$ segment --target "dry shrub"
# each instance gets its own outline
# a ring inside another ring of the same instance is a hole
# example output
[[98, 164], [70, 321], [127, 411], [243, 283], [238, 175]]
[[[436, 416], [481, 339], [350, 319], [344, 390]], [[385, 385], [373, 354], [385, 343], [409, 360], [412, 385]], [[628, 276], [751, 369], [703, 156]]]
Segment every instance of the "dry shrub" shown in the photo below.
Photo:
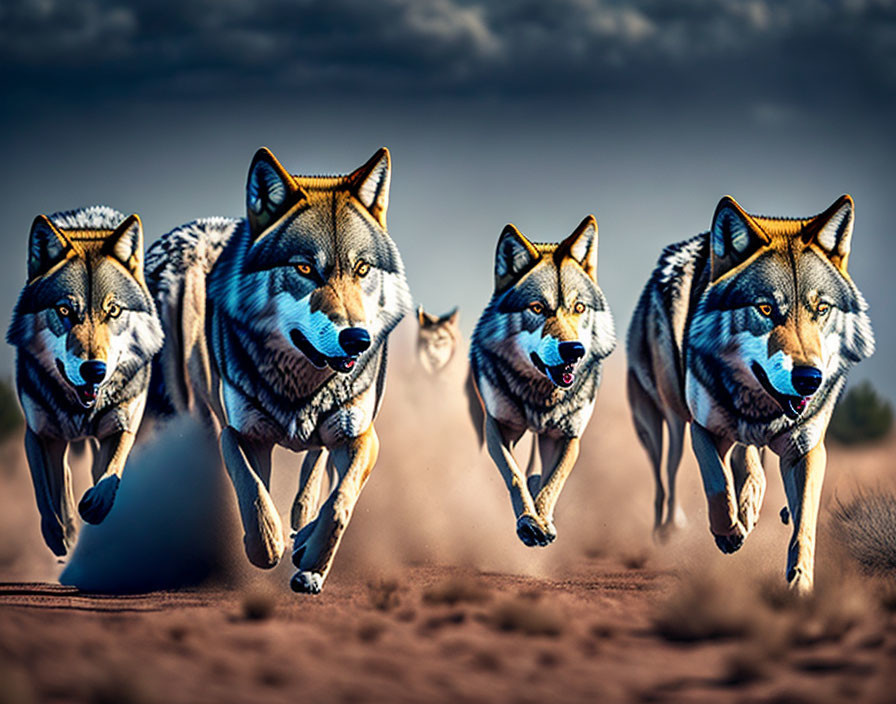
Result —
[[383, 578], [379, 579], [368, 581], [368, 594], [370, 603], [373, 608], [382, 611], [390, 611], [400, 605], [399, 586], [398, 580], [393, 578]]
[[689, 642], [740, 637], [747, 635], [754, 626], [753, 600], [744, 599], [743, 588], [737, 589], [714, 574], [693, 575], [680, 581], [668, 599], [661, 603], [652, 615], [653, 626], [659, 635], [670, 641]]
[[861, 566], [869, 574], [896, 573], [896, 494], [890, 491], [879, 491], [873, 492], [865, 490], [860, 492], [847, 502], [838, 501], [834, 511], [833, 525], [835, 534], [845, 549]]
[[559, 636], [565, 628], [565, 619], [560, 609], [555, 606], [539, 602], [531, 599], [518, 597], [519, 598], [503, 600], [496, 604], [491, 612], [488, 620], [494, 628], [504, 631], [520, 633], [529, 636]]
[[491, 595], [487, 586], [480, 580], [465, 576], [456, 576], [448, 579], [427, 589], [423, 594], [423, 602], [432, 605], [448, 605], [452, 606], [461, 603], [480, 603], [489, 599]]

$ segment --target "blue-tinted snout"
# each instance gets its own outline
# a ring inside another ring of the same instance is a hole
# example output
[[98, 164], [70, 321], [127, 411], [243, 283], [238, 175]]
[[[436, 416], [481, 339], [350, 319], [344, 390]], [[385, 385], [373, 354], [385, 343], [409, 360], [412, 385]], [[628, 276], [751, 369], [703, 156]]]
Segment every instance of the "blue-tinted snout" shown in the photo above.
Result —
[[81, 363], [79, 370], [81, 376], [85, 382], [93, 384], [99, 384], [105, 378], [107, 367], [106, 363], [100, 360], [89, 360]]
[[577, 341], [571, 342], [563, 342], [558, 344], [558, 353], [565, 364], [575, 364], [585, 355], [585, 349], [583, 344]]
[[820, 386], [822, 381], [822, 373], [819, 369], [809, 366], [795, 366], [791, 373], [793, 388], [802, 396], [810, 396], [816, 392]]
[[340, 345], [348, 356], [358, 356], [370, 347], [371, 339], [369, 334], [365, 329], [357, 327], [351, 327], [342, 330], [339, 334], [338, 340]]

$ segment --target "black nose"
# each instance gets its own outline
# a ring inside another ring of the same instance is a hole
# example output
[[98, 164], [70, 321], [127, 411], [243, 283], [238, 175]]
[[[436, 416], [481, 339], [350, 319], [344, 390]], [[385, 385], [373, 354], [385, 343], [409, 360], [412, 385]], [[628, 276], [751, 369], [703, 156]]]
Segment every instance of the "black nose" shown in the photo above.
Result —
[[369, 348], [370, 344], [370, 335], [365, 329], [356, 327], [351, 327], [343, 330], [339, 333], [339, 343], [348, 356], [354, 356], [359, 355]]
[[90, 360], [80, 364], [80, 375], [86, 382], [96, 384], [100, 383], [104, 379], [106, 372], [106, 363], [99, 360]]
[[795, 390], [802, 396], [810, 396], [815, 393], [821, 384], [822, 378], [822, 373], [819, 369], [809, 366], [795, 366], [792, 371], [792, 383]]
[[566, 363], [574, 363], [581, 359], [585, 353], [585, 349], [583, 343], [577, 342], [563, 342], [558, 345], [558, 351], [561, 358]]

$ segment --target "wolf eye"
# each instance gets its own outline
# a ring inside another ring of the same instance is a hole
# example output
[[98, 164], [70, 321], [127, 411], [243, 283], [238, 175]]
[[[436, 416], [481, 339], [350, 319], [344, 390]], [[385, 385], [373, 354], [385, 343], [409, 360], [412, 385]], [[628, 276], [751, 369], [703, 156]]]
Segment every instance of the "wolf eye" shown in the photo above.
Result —
[[359, 260], [355, 267], [355, 275], [361, 278], [365, 277], [369, 272], [371, 267], [368, 263], [362, 260]]
[[115, 303], [111, 303], [108, 308], [107, 312], [108, 318], [115, 318], [119, 317], [122, 311], [121, 306]]
[[772, 316], [773, 309], [771, 305], [765, 303], [761, 303], [756, 306], [758, 310], [763, 316], [768, 317]]
[[539, 302], [535, 301], [535, 302], [530, 303], [528, 307], [531, 312], [537, 315], [541, 315], [544, 311], [544, 306]]
[[585, 304], [582, 302], [577, 302], [574, 307], [574, 312], [577, 314], [582, 314], [585, 312], [586, 308]]
[[304, 263], [298, 263], [296, 266], [297, 271], [304, 276], [309, 276], [312, 272], [312, 268], [310, 264]]
[[830, 304], [822, 302], [817, 305], [816, 311], [819, 316], [823, 316], [827, 315], [830, 311]]
[[72, 310], [71, 307], [65, 304], [57, 305], [55, 309], [59, 316], [65, 319], [69, 318], [72, 314]]

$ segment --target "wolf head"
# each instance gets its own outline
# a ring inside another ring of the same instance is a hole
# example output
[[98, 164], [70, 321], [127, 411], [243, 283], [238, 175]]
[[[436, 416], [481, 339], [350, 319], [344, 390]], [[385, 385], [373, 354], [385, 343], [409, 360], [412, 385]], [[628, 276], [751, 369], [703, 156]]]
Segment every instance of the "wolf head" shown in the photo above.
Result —
[[478, 342], [506, 357], [523, 373], [546, 376], [556, 387], [567, 388], [574, 384], [577, 365], [584, 359], [606, 357], [616, 345], [613, 322], [606, 300], [596, 281], [598, 234], [596, 219], [589, 214], [568, 238], [559, 244], [533, 244], [512, 224], [507, 225], [499, 238], [495, 260], [495, 290], [489, 308], [480, 321]]
[[457, 308], [440, 317], [431, 315], [425, 312], [421, 305], [418, 309], [418, 336], [417, 340], [418, 356], [421, 364], [428, 373], [435, 373], [444, 368], [453, 357], [460, 335], [458, 324], [459, 312]]
[[728, 195], [718, 203], [709, 234], [711, 281], [700, 302], [691, 337], [705, 352], [710, 351], [729, 369], [737, 383], [765, 393], [791, 421], [800, 417], [816, 393], [823, 392], [848, 366], [873, 354], [874, 340], [864, 300], [847, 272], [854, 221], [854, 202], [845, 194], [819, 215], [805, 219], [776, 219], [749, 215]]
[[143, 274], [143, 235], [141, 222], [137, 214], [126, 217], [110, 208], [97, 207], [36, 217], [31, 229], [28, 250], [28, 280], [16, 306], [6, 340], [32, 356], [87, 409], [94, 407], [101, 387], [118, 372], [128, 376], [151, 359], [161, 346], [163, 335]]
[[348, 374], [362, 354], [375, 348], [411, 307], [402, 259], [386, 228], [391, 168], [389, 151], [383, 147], [365, 164], [345, 177], [304, 177], [289, 174], [267, 148], [258, 150], [250, 167], [247, 186], [247, 224], [249, 241], [236, 281], [227, 282], [227, 311], [269, 338], [269, 346], [304, 356], [312, 366]]

